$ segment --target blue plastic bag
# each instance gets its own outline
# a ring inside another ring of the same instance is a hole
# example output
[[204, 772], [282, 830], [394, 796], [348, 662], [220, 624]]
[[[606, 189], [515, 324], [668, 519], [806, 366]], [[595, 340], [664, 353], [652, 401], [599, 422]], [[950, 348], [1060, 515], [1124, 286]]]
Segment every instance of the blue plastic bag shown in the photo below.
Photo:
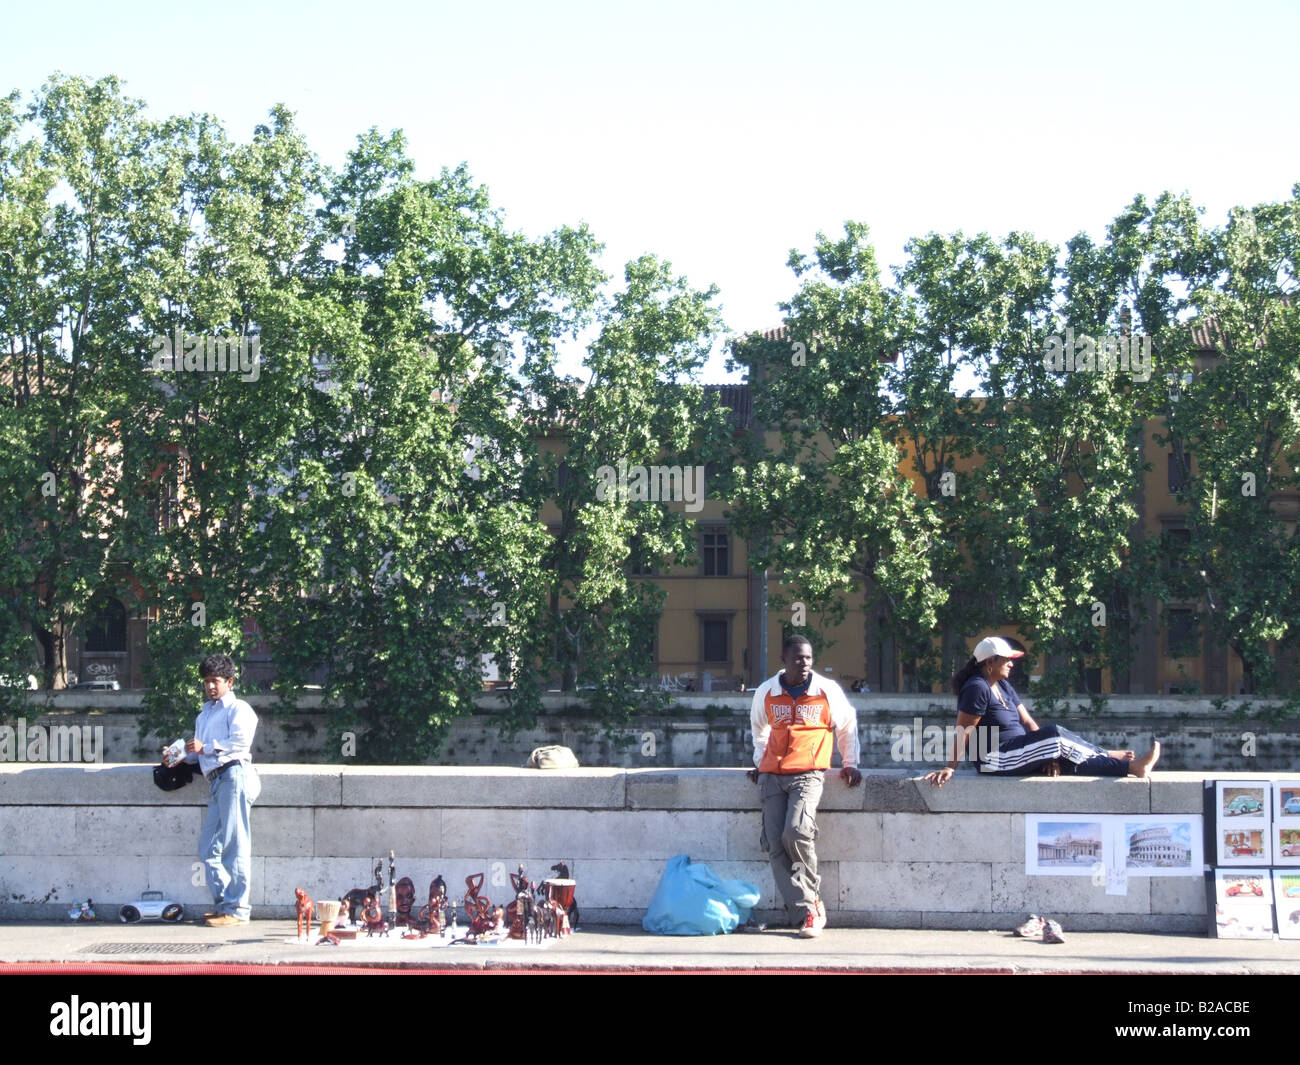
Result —
[[760, 899], [760, 892], [754, 885], [739, 879], [723, 880], [706, 864], [693, 862], [683, 853], [670, 859], [643, 920], [643, 928], [650, 933], [672, 935], [708, 935], [731, 932], [749, 918], [750, 912]]

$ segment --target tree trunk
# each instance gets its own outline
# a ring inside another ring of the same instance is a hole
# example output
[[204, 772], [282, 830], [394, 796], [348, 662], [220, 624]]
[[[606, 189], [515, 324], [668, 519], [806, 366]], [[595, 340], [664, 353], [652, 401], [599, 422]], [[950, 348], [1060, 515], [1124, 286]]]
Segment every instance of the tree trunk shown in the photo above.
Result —
[[66, 626], [57, 622], [52, 629], [36, 628], [36, 637], [42, 653], [45, 684], [46, 690], [61, 690], [67, 688], [66, 635]]

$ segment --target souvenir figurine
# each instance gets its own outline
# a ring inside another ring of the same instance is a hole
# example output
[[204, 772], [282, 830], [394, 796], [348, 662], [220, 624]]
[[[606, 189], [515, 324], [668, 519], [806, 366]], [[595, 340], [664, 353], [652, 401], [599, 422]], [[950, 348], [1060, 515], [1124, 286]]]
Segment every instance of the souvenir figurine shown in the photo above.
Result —
[[396, 883], [396, 915], [395, 926], [413, 926], [412, 910], [415, 898], [415, 889], [414, 884], [410, 877], [404, 877]]
[[531, 886], [526, 876], [524, 866], [520, 863], [517, 874], [510, 874], [511, 883], [516, 893], [515, 900], [506, 907], [506, 921], [508, 925], [510, 938], [527, 941], [528, 935], [528, 920], [531, 914], [529, 902], [531, 898]]
[[358, 909], [364, 905], [367, 896], [372, 893], [378, 898], [382, 888], [382, 862], [377, 860], [373, 873], [374, 881], [369, 888], [355, 888], [347, 892], [339, 901], [347, 908], [348, 916], [348, 923], [356, 925], [358, 917]]
[[363, 908], [362, 915], [368, 938], [376, 933], [387, 936], [389, 930], [388, 925], [384, 918], [377, 894], [372, 893], [367, 895]]
[[491, 900], [487, 897], [480, 894], [485, 874], [480, 872], [466, 877], [467, 890], [464, 899], [466, 919], [470, 930], [476, 936], [491, 931], [494, 924]]
[[397, 898], [395, 884], [395, 851], [390, 849], [389, 858], [389, 875], [387, 899], [389, 921], [395, 926], [397, 922]]
[[446, 887], [444, 879], [439, 875], [430, 884], [427, 904], [420, 910], [415, 922], [422, 931], [430, 933], [441, 933], [446, 925]]
[[472, 874], [466, 877], [466, 883], [467, 889], [464, 899], [467, 905], [467, 910], [472, 906], [476, 906], [480, 891], [482, 887], [485, 874], [481, 872], [476, 874]]
[[297, 935], [299, 939], [304, 938], [304, 921], [306, 926], [306, 938], [310, 940], [312, 921], [314, 910], [314, 903], [302, 888], [295, 888], [297, 924]]

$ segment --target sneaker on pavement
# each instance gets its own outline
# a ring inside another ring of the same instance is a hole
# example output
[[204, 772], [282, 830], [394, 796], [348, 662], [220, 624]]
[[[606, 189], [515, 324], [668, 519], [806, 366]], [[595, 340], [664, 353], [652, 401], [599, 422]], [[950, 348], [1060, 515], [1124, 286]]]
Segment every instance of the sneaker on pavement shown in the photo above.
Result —
[[823, 900], [819, 897], [812, 908], [808, 911], [799, 932], [800, 936], [804, 938], [814, 938], [820, 935], [826, 924], [826, 914]]
[[1043, 919], [1037, 915], [1031, 913], [1028, 920], [1014, 930], [1013, 934], [1018, 937], [1025, 938], [1033, 938], [1037, 937], [1043, 933], [1045, 927], [1045, 923]]
[[1064, 943], [1065, 941], [1062, 928], [1060, 924], [1054, 920], [1048, 920], [1042, 934], [1042, 941], [1045, 943]]

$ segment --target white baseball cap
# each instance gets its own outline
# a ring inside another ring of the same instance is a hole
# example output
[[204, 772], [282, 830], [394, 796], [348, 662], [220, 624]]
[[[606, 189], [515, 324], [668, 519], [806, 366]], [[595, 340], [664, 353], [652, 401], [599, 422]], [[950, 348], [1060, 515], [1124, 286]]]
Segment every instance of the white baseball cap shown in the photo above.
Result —
[[1016, 649], [1006, 640], [997, 636], [992, 636], [982, 639], [976, 646], [972, 655], [978, 662], [982, 662], [993, 656], [997, 656], [1005, 658], [1016, 658], [1022, 656], [1024, 652]]

